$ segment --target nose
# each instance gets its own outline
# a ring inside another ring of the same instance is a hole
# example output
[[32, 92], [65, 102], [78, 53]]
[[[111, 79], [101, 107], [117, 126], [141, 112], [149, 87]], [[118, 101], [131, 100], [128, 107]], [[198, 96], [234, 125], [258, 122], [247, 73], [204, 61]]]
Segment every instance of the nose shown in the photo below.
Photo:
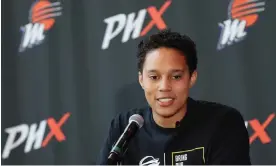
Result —
[[171, 91], [172, 87], [171, 88], [171, 83], [169, 79], [165, 79], [165, 78], [161, 80], [159, 84], [159, 91], [168, 92], [166, 91]]

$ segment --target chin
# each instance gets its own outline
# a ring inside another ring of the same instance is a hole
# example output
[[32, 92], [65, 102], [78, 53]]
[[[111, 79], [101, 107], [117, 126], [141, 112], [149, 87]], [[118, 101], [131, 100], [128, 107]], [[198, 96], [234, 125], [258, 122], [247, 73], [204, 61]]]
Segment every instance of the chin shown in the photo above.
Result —
[[160, 112], [160, 110], [156, 112], [159, 116], [161, 116], [165, 118], [169, 118], [175, 115], [177, 112], [165, 110], [161, 110]]

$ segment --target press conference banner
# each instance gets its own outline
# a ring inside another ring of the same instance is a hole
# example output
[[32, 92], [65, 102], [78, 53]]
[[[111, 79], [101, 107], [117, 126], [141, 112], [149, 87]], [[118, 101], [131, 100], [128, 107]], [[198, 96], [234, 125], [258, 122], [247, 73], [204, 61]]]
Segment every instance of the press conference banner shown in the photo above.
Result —
[[134, 0], [130, 1], [124, 0], [109, 1], [105, 0], [2, 0], [2, 7], [2, 121], [1, 156], [2, 164], [95, 164], [100, 149], [107, 134], [111, 119], [119, 113], [130, 109], [147, 105], [143, 92], [138, 83], [136, 52], [139, 41], [161, 30], [169, 28], [173, 31], [188, 35], [196, 42], [198, 51], [198, 80], [191, 92], [191, 98], [218, 102], [234, 107], [241, 112], [250, 135], [251, 154], [252, 164], [276, 164], [276, 126], [275, 119], [276, 77], [275, 16], [276, 1], [272, 0], [172, 0], [160, 1]]

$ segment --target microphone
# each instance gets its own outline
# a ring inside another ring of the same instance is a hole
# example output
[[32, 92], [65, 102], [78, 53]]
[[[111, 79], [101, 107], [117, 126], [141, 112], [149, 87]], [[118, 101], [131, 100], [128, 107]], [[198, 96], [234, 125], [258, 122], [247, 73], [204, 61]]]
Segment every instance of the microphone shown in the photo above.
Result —
[[176, 121], [175, 125], [177, 129], [179, 126], [180, 128], [180, 121]]
[[121, 161], [123, 156], [127, 149], [127, 147], [131, 139], [134, 137], [138, 130], [139, 129], [143, 126], [144, 122], [144, 120], [142, 116], [138, 114], [134, 114], [129, 118], [129, 122], [124, 131], [118, 140], [112, 148], [109, 154], [109, 155], [107, 163], [109, 165], [116, 165]]

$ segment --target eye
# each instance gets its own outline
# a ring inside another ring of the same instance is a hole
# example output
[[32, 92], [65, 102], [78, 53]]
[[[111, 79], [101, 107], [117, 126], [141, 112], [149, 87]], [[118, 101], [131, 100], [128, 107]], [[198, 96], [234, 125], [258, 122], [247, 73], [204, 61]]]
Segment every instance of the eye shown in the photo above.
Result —
[[175, 75], [177, 76], [172, 76], [174, 77], [172, 78], [177, 80], [181, 78], [183, 76], [179, 75]]
[[148, 77], [153, 80], [157, 80], [158, 78], [159, 77], [153, 75]]

